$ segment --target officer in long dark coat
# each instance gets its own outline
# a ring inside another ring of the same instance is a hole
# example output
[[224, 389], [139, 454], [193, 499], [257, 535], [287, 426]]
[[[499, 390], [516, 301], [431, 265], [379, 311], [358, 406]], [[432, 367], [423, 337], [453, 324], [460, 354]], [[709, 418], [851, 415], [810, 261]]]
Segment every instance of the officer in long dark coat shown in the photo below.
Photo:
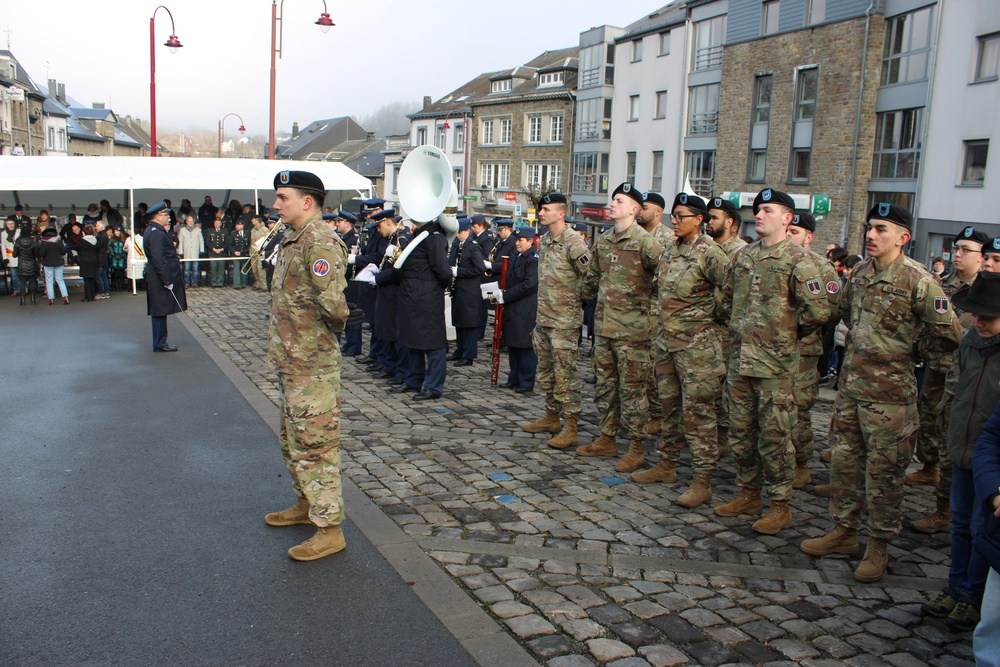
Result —
[[[342, 210], [332, 215], [335, 222], [335, 228], [342, 241], [350, 254], [357, 255], [358, 237], [354, 226], [359, 219], [353, 214]], [[361, 354], [362, 348], [362, 333], [360, 328], [345, 330], [341, 350], [343, 356], [356, 356]], [[346, 301], [350, 309], [359, 308], [359, 283], [353, 280], [357, 270], [353, 264], [349, 264], [346, 272], [347, 286], [344, 291]], [[328, 216], [324, 214], [324, 220]]]
[[458, 235], [452, 247], [449, 262], [452, 266], [451, 310], [452, 324], [456, 329], [456, 350], [451, 360], [457, 361], [456, 366], [471, 366], [477, 355], [477, 343], [480, 320], [480, 309], [483, 302], [480, 284], [485, 268], [481, 248], [472, 236], [470, 219], [460, 217]]
[[531, 227], [518, 227], [512, 236], [516, 241], [516, 253], [509, 259], [506, 288], [502, 293], [504, 306], [503, 319], [502, 342], [509, 352], [510, 375], [508, 382], [519, 393], [530, 393], [533, 389], [537, 364], [537, 358], [532, 345], [532, 333], [536, 324], [538, 279], [538, 255], [533, 245], [535, 230]]
[[444, 291], [451, 283], [452, 275], [448, 262], [448, 244], [444, 233], [436, 222], [428, 222], [415, 230], [413, 243], [417, 242], [423, 231], [429, 233], [410, 254], [402, 268], [393, 272], [400, 285], [397, 314], [397, 341], [408, 349], [409, 370], [403, 385], [393, 388], [391, 392], [418, 391], [414, 399], [426, 400], [439, 398], [443, 390], [446, 373], [447, 345], [444, 306]]
[[383, 367], [378, 377], [389, 380], [389, 385], [398, 386], [403, 384], [409, 369], [408, 353], [405, 347], [399, 343], [397, 327], [397, 317], [399, 285], [393, 282], [393, 268], [390, 262], [393, 251], [404, 249], [409, 241], [409, 237], [402, 228], [400, 216], [386, 217], [380, 224], [379, 231], [390, 240], [386, 254], [380, 264], [380, 270], [375, 276], [376, 292], [374, 332], [378, 337], [382, 348], [378, 361]]
[[[469, 219], [472, 227], [472, 235], [480, 247], [484, 261], [488, 258], [496, 240], [483, 214], [474, 214]], [[477, 338], [482, 339], [485, 334], [488, 318], [489, 307], [486, 301], [482, 299], [479, 312], [480, 320], [477, 333]], [[481, 283], [487, 283], [497, 279], [488, 275], [481, 276]]]
[[[390, 240], [379, 232], [379, 227], [383, 219], [394, 218], [394, 210], [390, 208], [377, 211], [369, 216], [371, 223], [367, 229], [367, 241], [362, 248], [360, 254], [355, 256], [353, 264], [356, 275], [369, 265], [380, 266]], [[359, 294], [360, 306], [365, 311], [366, 320], [372, 327], [372, 333], [370, 339], [368, 357], [374, 359], [376, 363], [368, 364], [368, 371], [376, 375], [383, 371], [383, 365], [379, 360], [384, 354], [383, 345], [375, 325], [375, 306], [376, 292], [374, 284], [367, 282], [359, 282]]]
[[153, 351], [158, 352], [176, 352], [177, 347], [168, 343], [167, 315], [186, 310], [186, 299], [180, 262], [176, 249], [165, 228], [169, 224], [170, 216], [165, 201], [152, 205], [147, 211], [146, 218], [148, 225], [143, 235], [143, 247], [147, 260], [145, 271], [147, 307], [152, 323]]

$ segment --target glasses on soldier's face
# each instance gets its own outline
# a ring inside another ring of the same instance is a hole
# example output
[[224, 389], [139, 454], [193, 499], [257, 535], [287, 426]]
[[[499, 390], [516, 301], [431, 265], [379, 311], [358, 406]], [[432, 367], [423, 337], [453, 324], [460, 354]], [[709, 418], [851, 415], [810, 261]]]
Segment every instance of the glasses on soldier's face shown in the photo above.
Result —
[[683, 214], [671, 213], [670, 217], [676, 221], [680, 221], [686, 218], [693, 217], [698, 217], [698, 214]]
[[953, 250], [956, 255], [960, 254], [964, 255], [965, 254], [981, 252], [981, 250], [971, 247], [958, 245], [960, 246], [955, 246]]

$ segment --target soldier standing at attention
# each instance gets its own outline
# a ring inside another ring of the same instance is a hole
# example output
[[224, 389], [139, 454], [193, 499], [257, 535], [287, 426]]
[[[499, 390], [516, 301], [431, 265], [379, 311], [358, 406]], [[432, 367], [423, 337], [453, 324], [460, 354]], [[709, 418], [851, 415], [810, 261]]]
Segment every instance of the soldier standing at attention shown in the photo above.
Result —
[[456, 361], [456, 366], [472, 366], [477, 356], [477, 340], [480, 321], [480, 308], [483, 301], [480, 285], [485, 270], [482, 250], [471, 234], [471, 221], [467, 218], [459, 218], [457, 236], [452, 245], [449, 258], [452, 274], [451, 291], [451, 314], [452, 324], [456, 330], [456, 348], [452, 360]]
[[[818, 329], [800, 340], [800, 361], [796, 379], [795, 399], [797, 410], [797, 419], [792, 432], [792, 438], [795, 449], [795, 468], [793, 480], [793, 489], [802, 489], [811, 479], [807, 463], [813, 454], [814, 444], [811, 411], [818, 397], [819, 385], [819, 362], [823, 352], [823, 329]], [[832, 317], [836, 316], [840, 281], [832, 262], [810, 250], [810, 244], [814, 237], [816, 222], [811, 214], [804, 212], [797, 214], [788, 228], [788, 237], [807, 251], [807, 255], [818, 271], [828, 298]]]
[[727, 262], [725, 252], [700, 230], [707, 213], [706, 203], [698, 196], [681, 193], [676, 196], [672, 208], [675, 239], [661, 256], [657, 272], [658, 296], [655, 370], [663, 416], [663, 432], [658, 448], [661, 454], [661, 461], [651, 470], [634, 472], [631, 477], [636, 483], [669, 482], [676, 481], [676, 466], [685, 444], [691, 447], [694, 478], [689, 489], [675, 501], [680, 505], [690, 508], [698, 507], [711, 499], [711, 477], [718, 459], [716, 423], [716, 405], [722, 390], [722, 379], [725, 375], [720, 330], [715, 324], [716, 292], [723, 284]]
[[831, 513], [836, 528], [826, 536], [802, 541], [801, 551], [813, 556], [857, 553], [861, 512], [867, 503], [869, 538], [865, 554], [854, 574], [856, 580], [868, 583], [881, 579], [888, 563], [887, 542], [899, 535], [905, 472], [919, 424], [915, 370], [918, 352], [922, 357], [954, 351], [962, 335], [961, 327], [942, 289], [927, 270], [902, 252], [911, 237], [912, 217], [908, 210], [892, 203], [877, 203], [867, 214], [866, 259], [856, 265], [839, 303], [839, 313], [850, 330], [831, 430]]
[[590, 263], [590, 255], [585, 241], [565, 220], [568, 207], [567, 197], [559, 192], [542, 196], [537, 219], [548, 231], [539, 241], [537, 308], [536, 324], [531, 340], [537, 357], [536, 383], [545, 397], [546, 415], [539, 420], [525, 424], [521, 428], [530, 433], [548, 432], [555, 435], [546, 442], [550, 447], [561, 449], [578, 446], [577, 425], [581, 410], [581, 388], [577, 370], [577, 341], [581, 316], [581, 287]]
[[[713, 239], [727, 255], [728, 261], [731, 261], [736, 252], [748, 244], [740, 236], [742, 219], [733, 203], [720, 197], [714, 197], [708, 201], [708, 216], [705, 227], [705, 233]], [[723, 379], [723, 390], [717, 405], [718, 443], [719, 458], [728, 454], [729, 415], [728, 392], [725, 386], [725, 375]], [[724, 360], [727, 370], [732, 352], [732, 348], [728, 331], [722, 326], [721, 337], [722, 341]], [[721, 289], [718, 295], [721, 301]]]
[[214, 288], [224, 287], [226, 261], [222, 259], [227, 251], [228, 243], [228, 232], [223, 228], [221, 217], [208, 224], [214, 225], [207, 234], [205, 246], [210, 260], [209, 265], [210, 285]]
[[273, 278], [267, 362], [278, 372], [281, 416], [280, 445], [298, 500], [290, 509], [265, 515], [265, 522], [273, 527], [312, 523], [318, 528], [313, 537], [287, 551], [291, 558], [302, 561], [316, 560], [343, 550], [346, 546], [340, 525], [345, 517], [341, 484], [340, 416], [340, 375], [342, 359], [335, 335], [343, 330], [349, 312], [344, 295], [347, 250], [339, 238], [321, 219], [325, 188], [318, 176], [304, 171], [281, 171], [275, 178], [276, 199], [272, 208], [290, 228], [282, 239]]
[[636, 220], [643, 203], [642, 194], [626, 181], [613, 190], [609, 216], [615, 225], [597, 238], [591, 252], [591, 261], [583, 284], [581, 297], [584, 301], [596, 297], [594, 362], [597, 379], [594, 400], [601, 417], [599, 439], [576, 450], [580, 456], [618, 456], [616, 435], [621, 425], [625, 426], [629, 440], [629, 451], [614, 465], [617, 472], [633, 472], [646, 461], [642, 441], [647, 434], [648, 408], [646, 379], [649, 372], [652, 332], [650, 326], [651, 296], [656, 269], [663, 250], [662, 244], [638, 225]]
[[244, 223], [242, 218], [238, 218], [235, 222], [235, 228], [229, 235], [229, 250], [230, 254], [238, 259], [233, 260], [231, 264], [233, 289], [242, 289], [245, 285], [246, 279], [246, 275], [243, 271], [246, 259], [249, 254], [250, 246], [250, 237], [244, 228]]
[[[480, 247], [485, 262], [491, 255], [495, 239], [483, 214], [474, 214], [469, 218], [473, 237]], [[477, 339], [484, 339], [489, 310], [486, 300], [480, 300], [479, 323], [477, 330]], [[485, 271], [479, 282], [484, 283], [494, 279], [486, 276]]]
[[[931, 534], [948, 530], [951, 518], [950, 499], [953, 466], [947, 452], [945, 440], [954, 392], [946, 392], [946, 380], [955, 360], [952, 352], [928, 358], [918, 401], [920, 428], [916, 448], [917, 459], [923, 464], [921, 470], [906, 476], [905, 483], [909, 485], [935, 484], [936, 512], [912, 522], [912, 528], [920, 532]], [[989, 244], [989, 236], [968, 225], [955, 238], [953, 244], [953, 262], [955, 270], [941, 278], [940, 287], [949, 299], [960, 289], [971, 285], [982, 269], [984, 258], [983, 249]], [[975, 325], [975, 316], [960, 310], [955, 310], [964, 331]], [[939, 427], [938, 419], [943, 417], [943, 427]]]
[[761, 488], [765, 489], [772, 502], [767, 514], [752, 525], [755, 532], [774, 535], [791, 522], [790, 501], [795, 455], [790, 434], [796, 418], [794, 394], [799, 361], [799, 340], [829, 320], [830, 312], [825, 289], [818, 272], [802, 248], [787, 238], [787, 229], [794, 217], [794, 202], [788, 194], [766, 187], [754, 199], [756, 241], [736, 253], [728, 266], [719, 314], [728, 321], [733, 349], [728, 371], [730, 422], [729, 445], [737, 464], [737, 480], [742, 492], [738, 498], [714, 509], [721, 517], [761, 511]]

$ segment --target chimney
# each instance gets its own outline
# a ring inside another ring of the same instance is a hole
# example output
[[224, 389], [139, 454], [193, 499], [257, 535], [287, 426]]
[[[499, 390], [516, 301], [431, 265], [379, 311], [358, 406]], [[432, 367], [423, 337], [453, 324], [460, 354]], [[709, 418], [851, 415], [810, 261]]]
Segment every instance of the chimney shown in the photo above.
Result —
[[92, 104], [92, 108], [95, 109], [105, 109], [105, 103], [101, 102], [95, 102], [93, 103]]
[[54, 79], [48, 79], [47, 85], [48, 93], [48, 98], [55, 98], [57, 94], [58, 87], [57, 86], [57, 81]]
[[375, 137], [376, 133], [371, 131], [370, 131], [366, 133], [366, 142], [371, 142], [375, 141]]
[[57, 99], [64, 104], [67, 104], [66, 100], [65, 85], [64, 83], [59, 83], [57, 87]]
[[432, 102], [432, 98], [429, 96], [423, 96], [423, 105], [421, 109], [426, 110], [431, 106]]
[[293, 139], [298, 137], [299, 135], [299, 126], [298, 122], [293, 122], [292, 131], [292, 137]]

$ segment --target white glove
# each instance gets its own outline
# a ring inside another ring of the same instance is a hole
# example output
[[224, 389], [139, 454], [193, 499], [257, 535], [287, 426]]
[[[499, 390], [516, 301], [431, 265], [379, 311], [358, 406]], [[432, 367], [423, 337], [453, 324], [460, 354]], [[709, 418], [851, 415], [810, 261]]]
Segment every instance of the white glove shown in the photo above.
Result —
[[493, 295], [494, 297], [495, 303], [500, 304], [504, 304], [503, 291], [498, 291]]
[[354, 280], [371, 284], [374, 284], [375, 280], [375, 275], [377, 271], [377, 266], [373, 264], [369, 264], [360, 270], [354, 278]]
[[364, 282], [374, 286], [376, 283], [375, 276], [372, 272], [372, 274], [366, 274], [361, 280]]
[[390, 256], [394, 253], [396, 249], [395, 245], [390, 244], [386, 247], [385, 254], [386, 256]]
[[457, 277], [457, 272], [458, 268], [457, 266], [453, 266], [452, 268], [451, 266], [451, 272], [454, 277]]
[[352, 254], [348, 256], [348, 264], [352, 265], [354, 264], [357, 256]]
[[491, 281], [493, 282], [485, 283], [481, 284], [481, 290], [482, 298], [486, 300], [490, 299], [492, 295], [497, 293], [500, 291], [498, 281]]
[[173, 285], [171, 284], [167, 285], [164, 286], [169, 290], [171, 290], [173, 289]]
[[493, 268], [492, 263], [489, 261], [484, 260], [485, 269], [490, 270], [494, 269]]

